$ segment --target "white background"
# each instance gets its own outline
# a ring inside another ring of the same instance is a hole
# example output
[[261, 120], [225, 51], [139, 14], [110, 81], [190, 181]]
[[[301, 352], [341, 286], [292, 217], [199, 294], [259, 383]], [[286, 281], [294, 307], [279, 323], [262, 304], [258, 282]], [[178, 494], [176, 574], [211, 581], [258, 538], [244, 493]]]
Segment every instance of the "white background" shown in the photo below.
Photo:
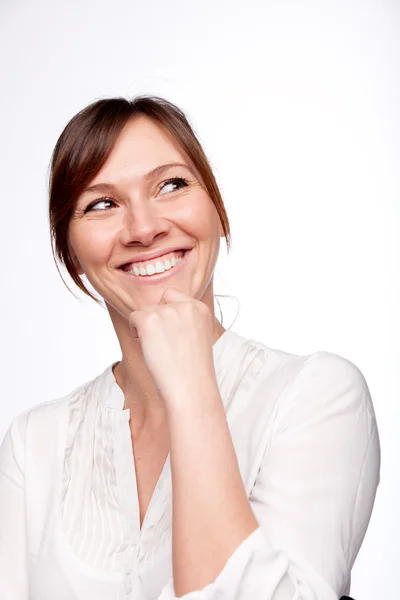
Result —
[[[30, 406], [64, 395], [101, 372], [121, 355], [107, 312], [79, 293], [76, 300], [60, 280], [51, 254], [47, 216], [47, 177], [51, 151], [66, 122], [85, 105], [104, 96], [162, 95], [186, 111], [210, 158], [225, 201], [232, 228], [233, 247], [228, 256], [223, 239], [215, 277], [215, 293], [230, 294], [240, 301], [240, 313], [232, 329], [272, 347], [303, 354], [321, 350], [336, 352], [353, 361], [364, 372], [374, 400], [382, 444], [381, 482], [371, 523], [353, 571], [352, 595], [358, 600], [396, 599], [400, 550], [399, 423], [399, 280], [398, 275], [399, 241], [399, 154], [400, 115], [399, 54], [400, 2], [385, 0], [366, 1], [212, 0], [47, 1], [0, 0], [1, 90], [1, 336], [2, 390], [0, 410], [0, 438], [13, 417]], [[232, 323], [238, 306], [234, 301], [220, 300], [226, 328]]]

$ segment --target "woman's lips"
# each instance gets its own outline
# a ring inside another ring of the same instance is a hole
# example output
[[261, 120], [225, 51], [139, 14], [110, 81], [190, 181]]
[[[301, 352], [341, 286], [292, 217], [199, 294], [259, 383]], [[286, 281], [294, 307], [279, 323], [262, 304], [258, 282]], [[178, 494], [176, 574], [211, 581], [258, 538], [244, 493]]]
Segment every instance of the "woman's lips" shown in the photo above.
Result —
[[126, 271], [122, 267], [118, 269], [124, 276], [134, 280], [138, 284], [149, 284], [161, 282], [178, 273], [185, 265], [192, 251], [192, 250], [185, 251], [182, 259], [175, 266], [168, 270], [166, 270], [162, 273], [157, 273], [152, 275], [140, 276], [142, 275], [137, 276]]

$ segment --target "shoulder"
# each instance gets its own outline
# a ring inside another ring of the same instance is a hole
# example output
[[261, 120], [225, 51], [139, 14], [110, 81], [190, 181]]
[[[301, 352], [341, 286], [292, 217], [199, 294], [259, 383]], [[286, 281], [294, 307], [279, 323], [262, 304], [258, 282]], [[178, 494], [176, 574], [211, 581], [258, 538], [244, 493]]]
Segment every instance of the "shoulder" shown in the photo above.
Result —
[[371, 427], [376, 423], [375, 414], [370, 392], [365, 376], [357, 365], [347, 358], [335, 353], [322, 350], [307, 355], [303, 355], [287, 352], [280, 349], [271, 348], [260, 342], [252, 339], [247, 342], [253, 348], [257, 348], [262, 351], [263, 368], [260, 373], [259, 382], [259, 389], [264, 387], [268, 390], [273, 386], [279, 393], [277, 398], [275, 407], [280, 419], [285, 420], [286, 417], [296, 420], [311, 418], [317, 419], [324, 414], [335, 415], [349, 414], [356, 420], [362, 414]]
[[343, 356], [323, 350], [303, 357], [301, 370], [296, 379], [299, 384], [302, 380], [313, 381], [317, 385], [337, 385], [341, 387], [350, 386], [362, 391], [367, 391], [368, 387], [364, 376], [360, 369], [351, 361]]
[[360, 431], [368, 438], [373, 434], [377, 435], [377, 428], [375, 412], [369, 388], [364, 375], [359, 368], [352, 361], [340, 355], [326, 351], [319, 351], [296, 360], [296, 368], [288, 380], [279, 398], [279, 417], [277, 421], [277, 429], [282, 432], [284, 430], [299, 430], [304, 424], [325, 433], [327, 427], [349, 432]]
[[3, 439], [10, 438], [16, 446], [23, 444], [24, 445], [29, 441], [40, 440], [44, 441], [52, 435], [57, 435], [57, 431], [64, 426], [69, 414], [71, 403], [82, 403], [85, 399], [90, 400], [93, 396], [95, 385], [98, 378], [94, 378], [81, 384], [65, 395], [35, 405], [27, 409], [16, 416], [11, 421]]
[[263, 349], [265, 356], [265, 362], [270, 362], [274, 368], [282, 369], [292, 375], [292, 379], [311, 378], [323, 379], [326, 377], [335, 378], [339, 377], [342, 380], [351, 381], [355, 384], [365, 388], [366, 384], [364, 375], [356, 365], [348, 359], [332, 352], [322, 350], [306, 355], [301, 355], [270, 347], [261, 342], [249, 338], [248, 343], [252, 348]]
[[370, 395], [368, 385], [364, 375], [356, 364], [343, 356], [332, 352], [322, 350], [307, 355], [303, 355], [287, 352], [280, 349], [271, 348], [260, 342], [252, 339], [248, 340], [250, 347], [263, 350], [265, 367], [268, 373], [277, 372], [285, 374], [286, 384], [285, 388], [286, 392], [306, 388], [309, 392], [313, 389], [320, 391], [324, 388], [332, 393], [338, 388], [342, 390], [349, 388], [363, 395], [365, 400]]
[[369, 388], [363, 373], [352, 361], [340, 355], [330, 352], [324, 351], [320, 351], [304, 357], [302, 368], [292, 382], [294, 390], [301, 391], [306, 389], [309, 393], [314, 390], [320, 396], [331, 402], [333, 401], [337, 404], [350, 404], [355, 402], [366, 409], [373, 410]]
[[288, 381], [297, 379], [299, 381], [305, 378], [314, 379], [325, 379], [326, 377], [348, 381], [363, 388], [367, 385], [364, 375], [356, 365], [348, 359], [332, 352], [322, 350], [306, 355], [301, 355], [270, 347], [259, 341], [252, 339], [246, 339], [246, 346], [254, 352], [258, 351], [263, 353], [263, 360], [268, 371], [277, 370], [287, 373]]

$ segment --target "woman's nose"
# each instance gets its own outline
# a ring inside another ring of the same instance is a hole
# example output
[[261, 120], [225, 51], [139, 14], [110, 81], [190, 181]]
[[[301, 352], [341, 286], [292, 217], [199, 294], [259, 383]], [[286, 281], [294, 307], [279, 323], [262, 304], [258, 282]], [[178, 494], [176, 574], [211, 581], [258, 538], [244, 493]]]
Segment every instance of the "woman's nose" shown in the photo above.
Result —
[[149, 245], [155, 237], [161, 233], [169, 232], [169, 222], [161, 216], [150, 206], [143, 205], [143, 206], [132, 208], [126, 210], [121, 224], [120, 235], [120, 242], [124, 245], [129, 245], [135, 242], [145, 245]]

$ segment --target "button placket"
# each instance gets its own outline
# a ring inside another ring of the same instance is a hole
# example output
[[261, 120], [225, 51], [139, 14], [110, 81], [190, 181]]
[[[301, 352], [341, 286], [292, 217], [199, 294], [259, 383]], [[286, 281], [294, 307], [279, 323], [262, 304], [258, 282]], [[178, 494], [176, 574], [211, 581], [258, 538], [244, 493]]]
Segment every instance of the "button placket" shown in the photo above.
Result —
[[134, 562], [133, 560], [135, 549], [134, 545], [130, 545], [124, 552], [124, 600], [133, 600], [132, 592], [133, 588], [132, 581], [133, 583], [133, 566]]

